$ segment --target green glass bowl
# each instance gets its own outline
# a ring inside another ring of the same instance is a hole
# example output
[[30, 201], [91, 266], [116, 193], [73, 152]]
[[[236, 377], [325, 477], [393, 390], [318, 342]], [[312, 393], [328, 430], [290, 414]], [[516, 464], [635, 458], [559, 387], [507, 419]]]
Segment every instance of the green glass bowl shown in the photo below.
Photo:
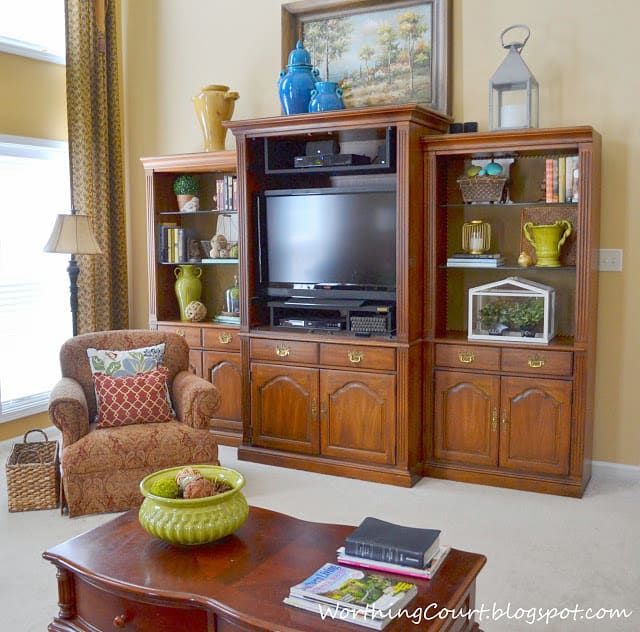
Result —
[[[192, 545], [208, 543], [222, 538], [238, 529], [247, 519], [249, 508], [246, 500], [240, 490], [245, 484], [245, 477], [237, 471], [220, 466], [204, 465], [190, 465], [161, 470], [146, 477], [140, 482], [140, 491], [145, 496], [139, 511], [139, 520], [144, 529], [152, 535], [173, 544]], [[158, 479], [175, 476], [185, 467], [196, 469], [206, 478], [222, 480], [233, 488], [229, 491], [205, 498], [185, 499], [180, 498], [172, 499], [158, 496], [150, 492], [151, 485]]]

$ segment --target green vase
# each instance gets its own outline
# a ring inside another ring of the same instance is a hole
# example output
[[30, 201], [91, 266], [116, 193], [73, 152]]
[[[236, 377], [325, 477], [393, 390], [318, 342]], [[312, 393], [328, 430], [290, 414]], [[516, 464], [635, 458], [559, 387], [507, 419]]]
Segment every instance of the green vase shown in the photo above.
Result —
[[186, 307], [193, 301], [197, 301], [201, 298], [202, 286], [200, 278], [202, 274], [202, 268], [192, 265], [180, 265], [174, 269], [176, 280], [174, 285], [179, 307], [181, 321], [190, 321], [185, 314]]

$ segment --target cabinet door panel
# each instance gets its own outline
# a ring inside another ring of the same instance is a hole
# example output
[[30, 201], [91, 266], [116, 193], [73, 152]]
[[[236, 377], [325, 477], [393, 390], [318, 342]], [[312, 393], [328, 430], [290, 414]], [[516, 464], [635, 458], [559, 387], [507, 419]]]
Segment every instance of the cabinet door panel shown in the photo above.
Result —
[[329, 456], [370, 462], [395, 464], [395, 376], [388, 375], [360, 373], [356, 374], [343, 371], [322, 370], [320, 374], [321, 412], [321, 454]]
[[318, 371], [313, 369], [300, 368], [253, 363], [251, 370], [251, 399], [252, 443], [259, 446], [310, 454], [318, 454]]
[[498, 461], [498, 434], [497, 429], [499, 398], [499, 378], [477, 374], [440, 371], [435, 371], [434, 458], [483, 465], [496, 466]]
[[203, 369], [202, 365], [203, 357], [203, 351], [190, 349], [189, 352], [189, 370], [197, 376], [199, 377], [203, 377]]
[[241, 419], [242, 413], [242, 385], [240, 355], [236, 353], [228, 353], [205, 351], [203, 359], [203, 374], [219, 391], [221, 399], [220, 404], [211, 421], [212, 428], [242, 431]]
[[569, 467], [572, 387], [570, 382], [550, 379], [534, 381], [524, 378], [503, 378], [501, 398], [502, 410], [500, 449], [500, 467], [551, 474], [568, 475]]

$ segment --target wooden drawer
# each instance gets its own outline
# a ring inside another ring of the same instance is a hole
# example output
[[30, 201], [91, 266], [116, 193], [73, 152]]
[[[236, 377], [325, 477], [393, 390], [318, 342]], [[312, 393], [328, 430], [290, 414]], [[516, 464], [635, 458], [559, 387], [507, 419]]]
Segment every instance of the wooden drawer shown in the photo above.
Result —
[[307, 364], [317, 364], [318, 360], [318, 343], [284, 340], [258, 339], [252, 339], [250, 345], [250, 355], [252, 360], [265, 360], [271, 362], [281, 362]]
[[376, 369], [392, 371], [396, 369], [396, 354], [395, 349], [388, 348], [352, 345], [320, 344], [320, 363], [323, 365], [351, 368]]
[[80, 620], [88, 622], [93, 630], [179, 630], [188, 630], [192, 632], [205, 632], [209, 630], [206, 611], [195, 608], [183, 608], [139, 601], [111, 593], [91, 585], [78, 577], [75, 583], [77, 615]]
[[158, 330], [162, 331], [172, 332], [184, 337], [189, 347], [202, 347], [202, 328], [198, 326], [183, 325], [179, 324], [173, 325], [162, 325], [158, 324]]
[[225, 351], [238, 351], [240, 348], [240, 338], [237, 330], [229, 329], [223, 329], [205, 328], [203, 331], [203, 346], [207, 349], [213, 349]]
[[487, 347], [466, 345], [454, 345], [436, 344], [436, 365], [442, 367], [463, 368], [487, 370], [500, 370], [500, 349]]
[[533, 349], [529, 350], [521, 349], [502, 349], [502, 370], [522, 373], [533, 374], [563, 376], [571, 376], [573, 368], [572, 364], [573, 356], [572, 352], [552, 351], [541, 349]]

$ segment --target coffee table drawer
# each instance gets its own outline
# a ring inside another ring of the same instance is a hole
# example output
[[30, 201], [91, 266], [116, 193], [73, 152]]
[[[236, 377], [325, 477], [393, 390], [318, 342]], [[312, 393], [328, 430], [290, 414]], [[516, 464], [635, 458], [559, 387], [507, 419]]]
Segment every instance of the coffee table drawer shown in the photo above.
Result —
[[572, 352], [554, 351], [539, 349], [526, 350], [520, 349], [503, 349], [502, 354], [502, 370], [533, 374], [561, 376], [571, 376], [573, 368], [573, 356]]
[[500, 370], [500, 349], [479, 346], [465, 345], [456, 345], [436, 344], [436, 365], [440, 367], [463, 368], [487, 370]]
[[252, 360], [261, 360], [293, 363], [316, 364], [318, 360], [318, 343], [284, 340], [260, 339], [252, 339], [250, 346], [250, 354]]
[[122, 597], [94, 586], [76, 577], [75, 587], [76, 597], [77, 618], [90, 624], [92, 630], [107, 631], [118, 630], [142, 632], [158, 632], [162, 630], [187, 630], [191, 632], [205, 632], [209, 630], [207, 622], [207, 612], [193, 607], [183, 608], [139, 601]]

